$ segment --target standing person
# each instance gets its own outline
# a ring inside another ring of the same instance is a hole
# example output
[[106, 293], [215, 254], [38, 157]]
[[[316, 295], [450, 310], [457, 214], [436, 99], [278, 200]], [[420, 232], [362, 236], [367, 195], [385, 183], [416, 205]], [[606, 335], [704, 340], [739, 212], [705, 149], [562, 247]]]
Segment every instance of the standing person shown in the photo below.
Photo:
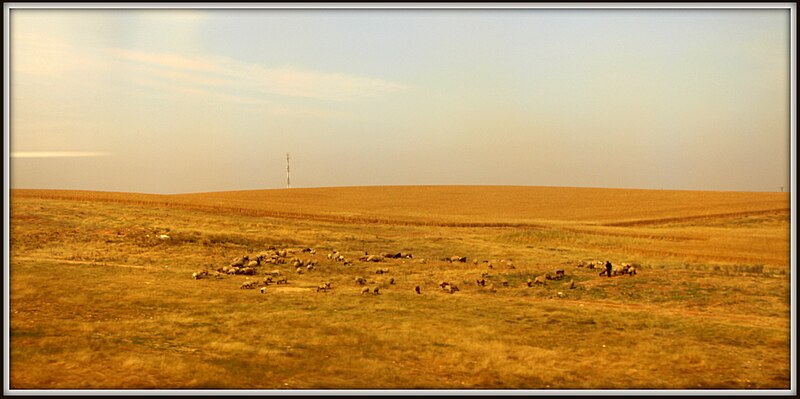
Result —
[[612, 269], [612, 264], [607, 260], [605, 264], [606, 272], [608, 277], [611, 277]]

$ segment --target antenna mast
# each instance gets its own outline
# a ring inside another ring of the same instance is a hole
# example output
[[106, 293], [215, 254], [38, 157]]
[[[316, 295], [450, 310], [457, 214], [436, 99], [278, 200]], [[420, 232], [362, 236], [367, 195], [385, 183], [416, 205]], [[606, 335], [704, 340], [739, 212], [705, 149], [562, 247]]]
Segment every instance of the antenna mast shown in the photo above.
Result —
[[289, 163], [290, 157], [288, 151], [286, 155], [286, 159], [287, 165], [286, 163], [287, 179], [287, 188], [290, 188], [290, 170]]

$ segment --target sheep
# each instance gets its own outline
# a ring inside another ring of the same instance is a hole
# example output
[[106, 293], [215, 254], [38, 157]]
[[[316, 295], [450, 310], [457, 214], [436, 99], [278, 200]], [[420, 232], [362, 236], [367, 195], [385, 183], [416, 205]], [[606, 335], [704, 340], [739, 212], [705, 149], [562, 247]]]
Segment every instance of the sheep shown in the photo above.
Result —
[[553, 278], [551, 274], [550, 273], [546, 273], [544, 277], [547, 280], [553, 280]]
[[394, 277], [390, 277], [388, 281], [389, 284], [391, 285], [395, 284], [395, 280]]
[[301, 267], [297, 267], [296, 269], [296, 273], [299, 274], [303, 274], [303, 269]]
[[415, 285], [415, 290], [416, 294], [421, 294], [420, 287], [418, 284], [416, 287]]
[[465, 263], [467, 261], [467, 257], [453, 256], [449, 258], [450, 263], [459, 262]]
[[361, 290], [361, 295], [368, 294], [370, 292], [370, 288], [368, 287], [363, 287]]
[[527, 278], [527, 279], [526, 283], [527, 287], [532, 287], [533, 283], [533, 280], [531, 278]]
[[356, 276], [355, 279], [356, 284], [364, 285], [366, 283], [366, 279], [365, 278], [361, 276]]
[[509, 281], [507, 279], [503, 279], [502, 281], [501, 279], [501, 285], [504, 287], [508, 287], [509, 285]]
[[266, 273], [267, 274], [274, 276], [279, 276], [283, 273], [280, 270], [276, 269], [275, 269], [271, 271]]
[[331, 289], [331, 282], [324, 282], [318, 286], [316, 290], [317, 292], [322, 291], [328, 292], [327, 291], [327, 290]]
[[239, 270], [239, 273], [243, 275], [255, 275], [255, 269], [250, 267], [244, 267]]
[[476, 285], [479, 286], [485, 286], [486, 282], [484, 278], [481, 278], [476, 280]]
[[447, 285], [444, 289], [446, 293], [452, 294], [455, 292], [459, 291], [458, 287], [454, 285]]
[[380, 286], [375, 286], [372, 291], [375, 295], [379, 295]]
[[536, 276], [533, 282], [536, 285], [540, 285], [545, 286], [546, 284], [546, 280], [547, 280], [545, 276]]
[[513, 262], [509, 261], [507, 264], [510, 269], [515, 269], [515, 266]]
[[565, 277], [565, 271], [562, 269], [558, 269], [560, 270], [556, 270], [556, 279], [560, 279], [564, 277]]
[[378, 255], [369, 255], [366, 259], [366, 261], [371, 262], [381, 262], [383, 259], [383, 257]]
[[208, 275], [208, 271], [206, 270], [201, 270], [203, 271], [194, 272], [192, 275], [193, 279], [199, 279], [203, 277]]
[[473, 265], [477, 266], [479, 262], [478, 259], [474, 259], [473, 261]]
[[242, 257], [235, 258], [230, 265], [232, 267], [241, 267], [245, 265], [248, 261], [249, 260], [247, 256], [246, 255]]
[[309, 263], [306, 267], [307, 270], [310, 271], [314, 270], [315, 269], [314, 265], [310, 264]]
[[252, 260], [248, 262], [246, 266], [250, 268], [253, 268], [259, 265], [259, 262], [256, 260]]
[[389, 269], [386, 268], [376, 269], [376, 274], [382, 274], [389, 273]]
[[240, 287], [240, 289], [254, 289], [259, 284], [255, 281], [248, 280], [248, 281], [243, 282]]
[[636, 267], [632, 266], [627, 271], [629, 276], [632, 276], [637, 274], [636, 269]]
[[260, 290], [261, 294], [265, 294], [266, 292], [266, 287], [261, 287]]
[[286, 277], [279, 277], [276, 281], [275, 280], [276, 284], [288, 284], [288, 281]]
[[451, 283], [444, 281], [440, 281], [438, 285], [443, 289], [446, 289], [444, 288], [450, 284]]
[[273, 277], [271, 276], [266, 276], [262, 281], [264, 285], [267, 285], [273, 282]]
[[229, 274], [239, 274], [240, 267], [230, 267], [228, 273]]

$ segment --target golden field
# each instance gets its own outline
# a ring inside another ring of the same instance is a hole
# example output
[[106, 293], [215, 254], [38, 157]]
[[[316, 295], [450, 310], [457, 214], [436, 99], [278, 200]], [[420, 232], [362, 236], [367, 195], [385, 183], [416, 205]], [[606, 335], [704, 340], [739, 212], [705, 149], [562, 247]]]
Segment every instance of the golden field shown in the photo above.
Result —
[[[790, 194], [497, 186], [398, 186], [267, 190], [168, 195], [48, 190], [10, 190], [10, 389], [707, 389], [790, 389]], [[299, 274], [287, 264], [258, 266], [256, 276], [212, 274], [242, 255], [254, 255], [271, 248], [297, 251], [287, 256], [317, 262], [316, 268]], [[577, 262], [599, 260], [637, 265], [635, 276], [602, 277]], [[260, 280], [272, 269], [280, 269], [289, 283], [254, 290], [238, 289], [245, 280]], [[528, 288], [526, 281], [562, 268], [567, 278]], [[412, 253], [412, 259], [357, 260], [363, 254]], [[366, 276], [369, 287], [381, 286], [380, 295], [363, 295], [355, 276]], [[353, 262], [346, 265], [326, 257], [335, 249]], [[451, 295], [437, 285], [444, 280], [460, 287]], [[474, 283], [483, 273], [494, 291]], [[211, 275], [196, 281], [191, 273], [206, 269]], [[443, 261], [454, 255], [467, 256], [467, 263]], [[331, 291], [315, 291], [322, 281], [331, 281]]]

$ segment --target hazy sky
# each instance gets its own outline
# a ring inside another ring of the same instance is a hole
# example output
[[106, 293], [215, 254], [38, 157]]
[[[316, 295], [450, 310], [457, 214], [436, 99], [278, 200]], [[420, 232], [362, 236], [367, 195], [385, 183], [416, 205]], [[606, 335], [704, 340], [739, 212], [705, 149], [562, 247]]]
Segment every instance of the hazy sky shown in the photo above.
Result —
[[777, 191], [790, 185], [790, 11], [786, 9], [643, 9], [345, 10], [214, 9], [152, 10], [134, 9], [10, 9], [10, 188], [45, 188], [174, 193], [286, 187], [286, 152], [291, 154], [292, 187], [457, 184]]

